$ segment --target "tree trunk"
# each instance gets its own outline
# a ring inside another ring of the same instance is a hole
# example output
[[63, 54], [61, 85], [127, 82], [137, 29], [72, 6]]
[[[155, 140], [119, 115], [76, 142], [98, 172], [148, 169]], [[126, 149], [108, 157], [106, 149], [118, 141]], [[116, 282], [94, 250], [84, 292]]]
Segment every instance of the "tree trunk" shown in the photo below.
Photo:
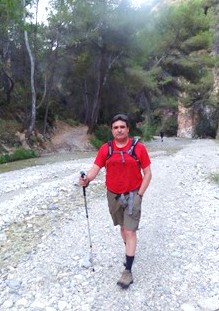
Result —
[[3, 87], [5, 91], [6, 95], [6, 101], [7, 105], [10, 105], [11, 99], [11, 94], [13, 90], [14, 86], [14, 83], [12, 79], [3, 67], [2, 65], [2, 75], [1, 77], [5, 86], [6, 87]]
[[90, 113], [89, 108], [89, 104], [88, 93], [87, 82], [85, 78], [82, 89], [83, 91], [83, 100], [84, 106], [85, 116], [84, 120], [85, 118], [85, 124], [88, 125], [89, 123], [89, 117]]
[[101, 52], [100, 57], [97, 62], [96, 69], [95, 67], [96, 77], [96, 90], [95, 94], [91, 113], [89, 117], [88, 128], [88, 134], [92, 134], [97, 123], [100, 109], [101, 101], [101, 96], [103, 88], [107, 81], [107, 80], [110, 70], [115, 62], [116, 62], [123, 53], [122, 50], [118, 55], [113, 57], [110, 55], [108, 56], [108, 60], [106, 64], [105, 63], [105, 67], [103, 63], [104, 61], [104, 56], [103, 52]]
[[43, 135], [45, 138], [45, 136], [47, 129], [48, 111], [49, 113], [49, 102], [47, 99], [46, 104], [44, 117], [43, 128]]
[[[56, 48], [55, 52], [51, 49], [50, 53], [49, 62], [46, 69], [45, 79], [44, 88], [44, 94], [42, 100], [42, 104], [46, 98], [45, 107], [44, 122], [43, 127], [43, 136], [45, 136], [47, 129], [48, 122], [49, 108], [50, 104], [51, 90], [53, 86], [55, 70], [56, 68], [58, 56], [58, 51], [60, 34], [59, 29], [57, 29], [56, 34]], [[47, 76], [48, 74], [48, 78]]]
[[[35, 83], [34, 79], [35, 71], [35, 64], [31, 49], [29, 43], [28, 35], [27, 30], [24, 30], [24, 33], [25, 43], [30, 60], [31, 68], [30, 81], [31, 79], [31, 87], [32, 103], [30, 124], [28, 129], [27, 132], [27, 138], [28, 140], [35, 126], [36, 118], [36, 98]], [[25, 4], [26, 2], [27, 1], [23, 0], [24, 18], [24, 23], [25, 21]]]
[[[219, 25], [218, 22], [215, 26], [215, 38], [213, 50], [213, 55], [216, 57], [218, 57], [219, 53]], [[216, 65], [216, 67], [214, 69], [214, 87], [213, 92], [216, 99], [218, 97], [219, 87], [219, 70]], [[218, 140], [219, 136], [219, 107], [217, 106], [215, 114], [217, 115], [217, 124], [216, 133], [215, 135]], [[218, 6], [217, 2], [213, 8], [214, 16], [217, 16], [218, 14]]]
[[100, 107], [100, 97], [102, 84], [101, 77], [101, 71], [102, 55], [100, 55], [100, 57], [97, 62], [96, 69], [95, 67], [96, 77], [96, 88], [93, 102], [92, 109], [91, 113], [89, 117], [88, 128], [88, 134], [92, 134], [94, 130], [94, 128], [97, 123], [98, 116]]

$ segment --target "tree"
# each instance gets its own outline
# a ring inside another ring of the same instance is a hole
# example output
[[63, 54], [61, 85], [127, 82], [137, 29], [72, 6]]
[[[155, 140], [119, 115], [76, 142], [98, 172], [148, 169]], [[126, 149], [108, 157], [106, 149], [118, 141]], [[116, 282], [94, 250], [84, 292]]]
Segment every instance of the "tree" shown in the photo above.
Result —
[[[27, 132], [27, 139], [29, 139], [29, 138], [32, 133], [35, 126], [36, 118], [36, 99], [35, 80], [34, 82], [35, 76], [35, 63], [33, 55], [29, 42], [28, 33], [27, 29], [24, 29], [24, 31], [25, 43], [30, 60], [31, 70], [30, 77], [31, 85], [32, 103], [31, 108], [32, 106], [31, 113], [31, 117], [29, 126]], [[26, 9], [25, 11], [26, 4], [26, 0], [23, 0], [23, 8], [24, 12], [23, 15], [24, 23], [25, 25], [26, 15]]]
[[[145, 83], [144, 88], [146, 91], [152, 110], [157, 111], [161, 105], [168, 107], [177, 107], [180, 94], [186, 94], [183, 99], [185, 105], [192, 106], [195, 111], [200, 104], [204, 107], [210, 103], [214, 106], [214, 101], [211, 100], [211, 96], [213, 87], [213, 69], [215, 62], [210, 53], [213, 42], [213, 34], [211, 30], [211, 26], [212, 16], [209, 11], [207, 15], [203, 13], [203, 1], [198, 0], [194, 1], [185, 1], [167, 7], [154, 15], [151, 24], [146, 26], [138, 35], [138, 42], [147, 42], [147, 46], [143, 47], [144, 62], [142, 65], [142, 56], [137, 63], [138, 68], [141, 63], [145, 74], [138, 72], [144, 79]], [[193, 11], [193, 14], [188, 13]]]
[[[88, 126], [88, 132], [92, 133], [100, 117], [101, 109], [103, 106], [103, 98], [106, 91], [107, 84], [115, 73], [116, 68], [124, 72], [126, 60], [131, 54], [131, 45], [133, 35], [137, 29], [137, 17], [134, 15], [135, 11], [128, 5], [127, 1], [97, 1], [91, 2], [86, 0], [78, 1], [71, 1], [69, 0], [64, 3], [54, 6], [58, 11], [56, 15], [57, 21], [62, 22], [61, 26], [61, 30], [63, 41], [60, 46], [61, 54], [65, 56], [64, 62], [71, 62], [71, 68], [62, 62], [62, 69], [66, 67], [65, 78], [65, 85], [66, 93], [70, 91], [67, 87], [71, 87], [73, 93], [74, 86], [71, 86], [75, 83], [79, 86], [82, 94], [81, 98], [84, 104], [81, 108], [85, 122]], [[105, 106], [105, 109], [112, 109]], [[132, 24], [130, 22], [132, 17]]]
[[[11, 99], [11, 95], [13, 91], [14, 87], [14, 82], [11, 71], [10, 60], [10, 52], [11, 38], [10, 38], [13, 27], [13, 21], [18, 22], [21, 11], [20, 9], [19, 2], [15, 3], [15, 2], [11, 0], [5, 1], [7, 0], [2, 0], [0, 4], [0, 21], [1, 25], [0, 32], [0, 74], [1, 80], [0, 78], [1, 83], [0, 88], [3, 93], [6, 94], [6, 104], [10, 106]], [[4, 99], [1, 100], [4, 102]]]

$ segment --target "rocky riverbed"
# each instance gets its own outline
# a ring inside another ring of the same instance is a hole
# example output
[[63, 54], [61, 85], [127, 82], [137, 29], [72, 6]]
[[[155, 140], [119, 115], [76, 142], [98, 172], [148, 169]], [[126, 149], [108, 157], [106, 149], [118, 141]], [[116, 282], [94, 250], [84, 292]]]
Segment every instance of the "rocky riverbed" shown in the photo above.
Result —
[[101, 171], [96, 180], [92, 182], [86, 191], [92, 247], [94, 271], [89, 266], [90, 245], [82, 189], [78, 185], [79, 172], [88, 170], [94, 158], [70, 160], [30, 167], [0, 174], [0, 247], [0, 311], [100, 311], [104, 310], [119, 311], [214, 311], [219, 310], [219, 186], [212, 181], [211, 175], [219, 172], [219, 144], [212, 140], [192, 140], [186, 141], [170, 139], [165, 139], [163, 143], [158, 140], [147, 145], [151, 156], [153, 178], [149, 188], [143, 199], [141, 224], [138, 233], [138, 245], [135, 262], [133, 268], [134, 284], [127, 290], [120, 289], [116, 283], [123, 269], [124, 247], [117, 228], [113, 227], [107, 208], [104, 183], [104, 171]]

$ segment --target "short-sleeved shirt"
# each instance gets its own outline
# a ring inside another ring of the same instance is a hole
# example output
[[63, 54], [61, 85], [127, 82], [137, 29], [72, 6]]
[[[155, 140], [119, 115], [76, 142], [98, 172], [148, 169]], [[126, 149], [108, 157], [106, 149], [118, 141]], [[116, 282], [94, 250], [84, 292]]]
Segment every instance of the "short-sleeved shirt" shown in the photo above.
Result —
[[117, 147], [114, 140], [112, 142], [112, 150], [117, 152], [108, 157], [108, 143], [103, 144], [100, 148], [94, 162], [97, 165], [101, 168], [104, 167], [106, 168], [106, 186], [109, 191], [120, 194], [129, 192], [140, 188], [142, 181], [142, 174], [141, 170], [149, 166], [151, 162], [147, 151], [145, 147], [142, 143], [138, 142], [136, 145], [134, 150], [137, 160], [127, 153], [121, 151], [128, 151], [131, 147], [133, 139], [129, 138], [127, 145], [121, 148]]

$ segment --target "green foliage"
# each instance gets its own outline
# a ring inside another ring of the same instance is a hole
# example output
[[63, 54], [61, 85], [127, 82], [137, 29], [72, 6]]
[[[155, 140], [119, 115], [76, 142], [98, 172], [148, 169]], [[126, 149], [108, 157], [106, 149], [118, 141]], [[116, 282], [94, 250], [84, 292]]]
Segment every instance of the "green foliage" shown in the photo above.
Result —
[[[154, 111], [158, 108], [177, 107], [179, 95], [185, 94], [184, 100], [186, 105], [189, 105], [195, 108], [199, 104], [200, 100], [204, 104], [212, 101], [211, 96], [214, 81], [212, 71], [217, 61], [217, 57], [212, 57], [211, 52], [214, 36], [212, 29], [212, 14], [204, 15], [203, 1], [197, 0], [192, 1], [188, 0], [175, 3], [172, 5], [166, 5], [165, 8], [154, 14], [153, 17], [149, 17], [143, 28], [136, 33], [136, 49], [130, 62], [130, 66], [127, 70], [131, 84], [132, 95], [139, 89], [143, 90], [148, 105], [141, 106], [150, 114], [149, 123], [157, 128], [162, 124], [163, 118], [162, 114], [156, 117]], [[177, 119], [174, 117], [165, 124], [168, 135], [176, 135], [177, 131]]]
[[14, 153], [0, 155], [0, 164], [21, 160], [32, 158], [38, 157], [37, 156], [36, 151], [32, 150], [28, 150], [21, 148], [17, 149], [13, 152]]
[[104, 142], [99, 139], [93, 134], [92, 135], [90, 139], [90, 143], [98, 150], [101, 146], [103, 143]]
[[198, 137], [205, 138], [215, 138], [215, 134], [217, 129], [207, 117], [203, 114], [200, 114], [200, 112], [198, 118], [198, 123], [195, 130], [196, 130], [196, 134]]
[[211, 70], [208, 70], [202, 75], [198, 81], [198, 83], [187, 83], [187, 81], [184, 81], [185, 85], [182, 84], [182, 88], [183, 88], [187, 95], [182, 102], [187, 106], [193, 106], [195, 111], [197, 106], [200, 106], [200, 104], [209, 105], [216, 105], [218, 104], [214, 102], [214, 98], [212, 96], [212, 86], [214, 82], [214, 79], [213, 74]]
[[94, 133], [97, 138], [103, 142], [105, 142], [109, 140], [112, 136], [110, 127], [107, 125], [97, 125], [94, 130]]
[[[170, 94], [164, 95], [166, 94], [160, 94], [162, 95], [158, 97], [160, 98], [156, 98], [155, 104], [156, 103], [155, 107], [159, 107], [157, 108], [161, 111], [165, 108], [171, 108], [169, 109], [176, 108], [178, 106], [178, 102], [177, 101], [174, 97], [169, 95]], [[155, 110], [153, 110], [152, 117], [154, 117], [154, 114]]]
[[[42, 122], [44, 120], [45, 114], [45, 108], [44, 106], [40, 106], [36, 111], [36, 114], [38, 122]], [[47, 121], [50, 125], [51, 124], [55, 121], [55, 115], [56, 117], [54, 110], [53, 112], [54, 108], [54, 106], [52, 111], [52, 109], [48, 109], [48, 112]]]
[[[165, 34], [168, 38], [173, 40], [169, 41], [176, 47], [179, 43], [179, 45], [186, 40], [194, 36], [198, 33], [202, 31], [209, 30], [210, 16], [204, 15], [202, 3], [204, 1], [196, 0], [191, 1], [187, 0], [185, 1], [176, 3], [176, 5], [168, 6], [166, 8], [161, 14], [158, 19], [158, 23], [160, 33]], [[166, 30], [168, 33], [166, 35]]]
[[211, 46], [213, 42], [213, 38], [212, 33], [208, 31], [202, 31], [194, 36], [189, 38], [183, 42], [182, 43], [180, 47], [181, 47], [182, 51], [183, 51], [188, 54], [194, 51], [200, 50], [207, 49]]
[[97, 125], [94, 130], [94, 132], [92, 136], [91, 137], [90, 141], [93, 146], [97, 149], [99, 149], [102, 144], [106, 142], [112, 138], [111, 130], [110, 130], [109, 126], [105, 125]]
[[170, 136], [168, 137], [175, 136], [176, 136], [177, 132], [177, 127], [178, 127], [177, 123], [177, 119], [176, 116], [172, 116], [170, 117], [164, 121], [163, 126], [162, 124], [162, 128], [165, 134], [165, 136]]
[[152, 125], [152, 136], [156, 135], [160, 135], [159, 134], [161, 127], [165, 133], [166, 136], [176, 136], [177, 134], [177, 118], [176, 109], [173, 104], [172, 106], [169, 102], [169, 104], [164, 104], [162, 108], [162, 105], [161, 105], [153, 111], [151, 118], [150, 124]]
[[[22, 8], [21, 3], [18, 2], [20, 1], [8, 0], [1, 0], [0, 5], [0, 19], [7, 19], [8, 23], [9, 22], [13, 20], [16, 21], [16, 20], [19, 21], [19, 19], [22, 15]], [[3, 28], [5, 25], [4, 23]]]
[[152, 139], [156, 132], [156, 127], [155, 125], [151, 125], [148, 123], [144, 123], [142, 127], [142, 133], [143, 139], [144, 141], [148, 141], [152, 140]]
[[148, 90], [149, 88], [151, 92], [156, 92], [158, 88], [158, 76], [159, 76], [161, 72], [161, 68], [159, 67], [154, 67], [152, 68], [148, 71], [142, 69], [138, 66], [134, 66], [136, 67], [129, 68], [127, 71], [127, 72], [129, 75], [129, 80], [130, 78], [132, 82], [132, 86], [138, 86], [138, 88], [141, 88], [146, 87]]
[[136, 136], [141, 138], [143, 137], [143, 133], [142, 128], [138, 128], [135, 126], [131, 127], [130, 128], [129, 136], [131, 137], [135, 137]]
[[[205, 16], [203, 8], [206, 0], [196, 0], [174, 1], [173, 5], [166, 4], [157, 11], [150, 11], [150, 4], [146, 5], [144, 9], [135, 9], [131, 7], [129, 1], [113, 0], [106, 1], [100, 0], [95, 1], [83, 0], [51, 0], [52, 8], [47, 25], [27, 25], [31, 48], [34, 52], [36, 61], [36, 68], [37, 105], [44, 95], [44, 86], [46, 91], [44, 103], [49, 103], [48, 123], [52, 122], [57, 116], [61, 119], [73, 119], [90, 125], [90, 121], [105, 125], [116, 111], [125, 111], [129, 114], [138, 112], [142, 116], [147, 116], [147, 125], [145, 131], [145, 137], [151, 137], [152, 133], [161, 126], [164, 119], [162, 114], [156, 115], [158, 108], [175, 107], [178, 103], [179, 94], [185, 94], [185, 104], [197, 109], [200, 105], [218, 105], [217, 101], [211, 97], [214, 81], [212, 69], [219, 64], [219, 57], [213, 55], [212, 50], [214, 42], [217, 37], [212, 28], [218, 24], [218, 13], [213, 17], [213, 6]], [[1, 111], [10, 111], [10, 117], [20, 119], [25, 127], [31, 111], [30, 107], [31, 99], [29, 75], [30, 65], [25, 52], [22, 23], [22, 8], [20, 1], [6, 0], [0, 0], [0, 19], [1, 23], [0, 38], [0, 54], [4, 56], [7, 50], [7, 57], [1, 59], [1, 66], [8, 74], [14, 83], [14, 88], [11, 94], [11, 105], [5, 106], [7, 93], [4, 93], [4, 85], [0, 87]], [[103, 128], [94, 132], [94, 144], [98, 146], [108, 139], [107, 130]], [[45, 109], [43, 104], [37, 112], [37, 124], [41, 124], [44, 119]], [[167, 127], [167, 133], [176, 133], [176, 125], [173, 120]], [[16, 145], [16, 140], [9, 137], [6, 130], [2, 142], [9, 141]], [[36, 1], [27, 0], [26, 4], [36, 5]], [[200, 125], [199, 133], [207, 127]], [[131, 130], [131, 134], [137, 131], [134, 126]], [[143, 136], [140, 131], [138, 135]]]

